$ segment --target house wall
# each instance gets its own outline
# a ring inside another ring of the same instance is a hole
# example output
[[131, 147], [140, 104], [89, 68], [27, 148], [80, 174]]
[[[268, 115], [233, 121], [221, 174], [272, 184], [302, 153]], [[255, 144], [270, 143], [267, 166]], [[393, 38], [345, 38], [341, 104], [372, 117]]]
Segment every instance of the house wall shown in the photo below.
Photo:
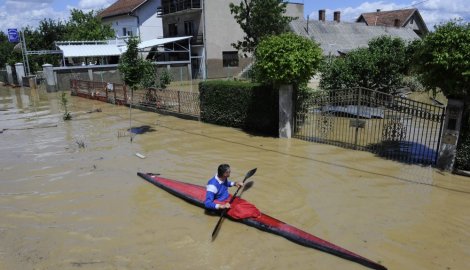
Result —
[[298, 17], [300, 19], [304, 18], [304, 4], [300, 3], [288, 3], [286, 9], [286, 16], [294, 17]]
[[162, 18], [157, 18], [156, 11], [157, 13], [157, 8], [161, 6], [161, 0], [151, 0], [146, 3], [140, 7], [136, 10], [135, 15], [139, 17], [139, 24], [136, 17], [125, 15], [117, 16], [103, 19], [102, 22], [110, 25], [114, 30], [117, 38], [123, 37], [127, 37], [123, 32], [123, 28], [126, 28], [127, 31], [131, 31], [134, 36], [140, 36], [142, 41], [146, 41], [152, 39], [163, 37], [163, 33]]
[[[229, 4], [234, 0], [212, 0], [204, 2], [203, 10], [197, 9], [168, 14], [163, 17], [163, 31], [165, 37], [169, 37], [169, 24], [176, 24], [177, 28], [177, 36], [186, 36], [184, 25], [184, 21], [193, 21], [195, 31], [194, 35], [205, 35], [205, 46], [196, 45], [193, 41], [191, 51], [193, 56], [202, 56], [205, 50], [206, 61], [199, 65], [193, 58], [193, 74], [201, 74], [197, 72], [198, 67], [206, 63], [207, 78], [219, 78], [236, 77], [247, 68], [252, 61], [252, 56], [238, 53], [239, 66], [235, 67], [224, 67], [223, 62], [223, 52], [238, 52], [231, 44], [242, 40], [245, 34], [230, 12]], [[288, 3], [286, 12], [288, 16], [303, 18], [304, 5], [296, 3]]]
[[405, 27], [415, 30], [419, 30], [419, 26], [416, 20], [415, 16], [412, 16], [404, 25], [403, 27]]
[[145, 41], [157, 38], [163, 38], [163, 33], [162, 18], [157, 18], [156, 11], [157, 13], [157, 8], [161, 6], [161, 0], [153, 0], [149, 1], [138, 9], [135, 14], [139, 16], [140, 24], [141, 24], [139, 28], [140, 32], [141, 41]]
[[243, 57], [239, 53], [239, 67], [223, 67], [223, 52], [233, 51], [237, 51], [231, 44], [243, 39], [244, 33], [230, 12], [229, 4], [234, 0], [219, 0], [217, 1], [205, 1], [206, 31], [206, 38], [207, 72], [208, 78], [219, 78], [237, 76], [251, 60]]
[[123, 16], [119, 16], [108, 18], [103, 19], [102, 22], [111, 26], [115, 32], [116, 37], [120, 38], [123, 37], [127, 37], [127, 33], [125, 36], [122, 29], [126, 27], [126, 31], [132, 31], [133, 36], [134, 35], [138, 35], [138, 29], [137, 18], [126, 15], [121, 15]]

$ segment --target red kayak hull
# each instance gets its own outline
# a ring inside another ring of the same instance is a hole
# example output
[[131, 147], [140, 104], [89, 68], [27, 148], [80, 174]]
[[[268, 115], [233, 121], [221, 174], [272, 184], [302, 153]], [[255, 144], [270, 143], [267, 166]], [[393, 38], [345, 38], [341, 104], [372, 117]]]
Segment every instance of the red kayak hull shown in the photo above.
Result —
[[[315, 236], [292, 226], [265, 214], [261, 213], [260, 217], [254, 218], [249, 218], [234, 220], [256, 228], [282, 236], [296, 243], [317, 249], [363, 265], [373, 269], [386, 270], [384, 266], [370, 260]], [[139, 171], [138, 175], [153, 184], [178, 197], [200, 207], [204, 208], [204, 203], [206, 190], [205, 187], [175, 180], [167, 179], [151, 173], [140, 173]]]

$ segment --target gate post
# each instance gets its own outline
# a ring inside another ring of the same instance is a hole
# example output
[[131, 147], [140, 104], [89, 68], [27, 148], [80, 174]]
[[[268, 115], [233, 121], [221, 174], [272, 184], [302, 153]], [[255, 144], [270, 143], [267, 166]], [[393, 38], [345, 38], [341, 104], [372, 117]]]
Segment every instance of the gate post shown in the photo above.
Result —
[[439, 155], [437, 161], [437, 167], [443, 170], [452, 171], [453, 169], [456, 155], [456, 151], [457, 143], [459, 138], [463, 112], [464, 104], [462, 100], [453, 99], [449, 99], [445, 115], [444, 127], [441, 139], [441, 144], [439, 150]]
[[13, 85], [14, 84], [13, 75], [12, 67], [10, 65], [6, 64], [5, 69], [6, 67], [7, 75], [7, 83], [11, 85]]
[[281, 85], [279, 89], [279, 138], [291, 138], [292, 131], [292, 127], [291, 123], [293, 115], [293, 85]]
[[45, 64], [41, 67], [43, 67], [43, 73], [45, 77], [46, 81], [46, 91], [49, 92], [55, 92], [56, 90], [56, 82], [54, 74], [53, 67], [51, 64]]
[[17, 78], [17, 82], [19, 86], [23, 86], [23, 77], [25, 77], [25, 72], [23, 63], [17, 63], [16, 62], [15, 67]]

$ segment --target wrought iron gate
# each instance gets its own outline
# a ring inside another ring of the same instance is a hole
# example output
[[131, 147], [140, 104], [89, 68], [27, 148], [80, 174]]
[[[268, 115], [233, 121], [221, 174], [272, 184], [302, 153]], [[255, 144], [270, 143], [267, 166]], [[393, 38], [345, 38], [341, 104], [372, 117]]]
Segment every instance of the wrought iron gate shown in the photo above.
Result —
[[331, 91], [317, 92], [297, 108], [294, 124], [294, 137], [304, 140], [325, 143], [360, 150], [370, 151], [384, 157], [409, 163], [432, 164], [436, 163], [438, 155], [445, 108], [441, 106], [432, 105], [364, 88], [354, 88]]

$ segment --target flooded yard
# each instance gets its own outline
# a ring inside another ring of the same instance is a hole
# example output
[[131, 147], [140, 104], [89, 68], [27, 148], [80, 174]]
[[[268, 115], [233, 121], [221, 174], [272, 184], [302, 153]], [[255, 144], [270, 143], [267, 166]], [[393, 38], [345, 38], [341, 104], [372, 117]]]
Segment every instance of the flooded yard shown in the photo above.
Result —
[[[232, 180], [241, 181], [248, 170], [257, 167], [257, 173], [250, 179], [255, 184], [243, 194], [243, 198], [255, 204], [262, 212], [381, 264], [389, 269], [438, 270], [468, 269], [470, 258], [470, 179], [440, 171], [428, 166], [410, 165], [383, 159], [370, 153], [292, 139], [281, 139], [251, 135], [239, 130], [133, 109], [131, 124], [129, 120], [129, 108], [76, 97], [69, 97], [72, 120], [63, 122], [59, 94], [24, 88], [0, 87], [0, 269], [319, 269], [368, 269], [363, 266], [314, 249], [304, 247], [277, 236], [226, 219], [215, 242], [211, 242], [211, 234], [218, 218], [148, 183], [135, 174], [140, 171], [158, 173], [165, 177], [203, 185], [213, 176], [219, 163], [229, 163], [232, 168]], [[148, 126], [131, 141], [126, 131], [130, 124], [134, 127]]]

